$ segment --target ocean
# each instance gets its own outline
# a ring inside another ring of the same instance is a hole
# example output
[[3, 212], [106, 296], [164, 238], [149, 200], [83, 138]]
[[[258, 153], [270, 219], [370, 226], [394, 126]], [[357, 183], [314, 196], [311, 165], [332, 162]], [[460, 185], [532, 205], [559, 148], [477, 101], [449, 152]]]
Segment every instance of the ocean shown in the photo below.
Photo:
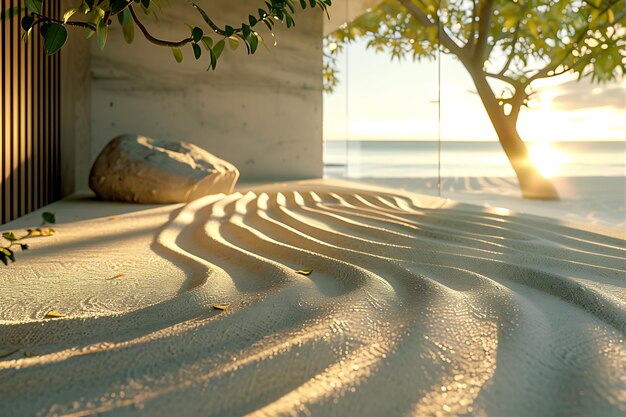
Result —
[[[325, 141], [324, 152], [325, 176], [332, 178], [393, 178], [438, 177], [438, 146], [436, 141], [350, 141]], [[592, 142], [551, 142], [550, 147], [557, 152], [550, 155], [540, 155], [546, 148], [536, 148], [540, 158], [548, 159], [547, 165], [553, 165], [552, 160], [561, 162], [551, 167], [553, 177], [565, 177], [626, 176], [626, 142], [614, 141], [596, 141]], [[514, 177], [515, 175], [499, 143], [494, 141], [476, 142], [452, 141], [443, 141], [441, 147], [441, 177]], [[528, 143], [532, 149], [534, 144]], [[553, 154], [559, 157], [554, 159]]]

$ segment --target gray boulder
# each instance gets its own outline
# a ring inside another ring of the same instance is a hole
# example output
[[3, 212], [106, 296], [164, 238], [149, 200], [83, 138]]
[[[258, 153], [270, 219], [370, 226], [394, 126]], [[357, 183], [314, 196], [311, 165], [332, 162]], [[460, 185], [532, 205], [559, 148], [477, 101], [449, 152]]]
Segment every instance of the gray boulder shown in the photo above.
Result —
[[235, 166], [190, 143], [158, 140], [138, 135], [123, 135], [111, 140], [98, 156], [92, 167], [89, 180], [90, 187], [101, 199], [148, 204], [188, 202], [209, 194], [231, 193], [239, 176], [239, 172]]

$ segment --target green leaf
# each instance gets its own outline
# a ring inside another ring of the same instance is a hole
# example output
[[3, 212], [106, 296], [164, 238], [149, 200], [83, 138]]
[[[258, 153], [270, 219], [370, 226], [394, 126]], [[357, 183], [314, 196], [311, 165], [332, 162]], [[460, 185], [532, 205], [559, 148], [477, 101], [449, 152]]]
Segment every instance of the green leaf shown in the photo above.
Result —
[[[124, 11], [118, 14], [117, 13], [117, 18], [120, 25], [123, 26], [126, 21], [129, 15], [130, 17], [130, 12], [127, 14], [124, 13]], [[132, 15], [131, 18], [132, 20]]]
[[613, 24], [615, 21], [615, 17], [614, 13], [612, 9], [609, 9], [606, 11], [607, 15], [607, 19], [609, 23]]
[[150, 0], [141, 0], [142, 5], [147, 9], [148, 7], [149, 9], [150, 4]]
[[182, 51], [180, 48], [176, 47], [172, 47], [171, 49], [174, 57], [177, 62], [180, 63], [183, 61], [183, 56]]
[[29, 31], [32, 26], [34, 22], [34, 17], [31, 15], [26, 15], [28, 16], [24, 16], [21, 21], [21, 26], [24, 31]]
[[209, 49], [210, 57], [210, 65], [207, 69], [207, 72], [210, 68], [211, 69], [215, 70], [217, 63], [217, 59], [212, 49]]
[[42, 218], [45, 223], [54, 224], [56, 223], [56, 220], [55, 213], [51, 212], [45, 212], [42, 214]]
[[63, 16], [63, 23], [67, 23], [67, 22], [74, 14], [78, 12], [78, 8], [71, 8], [66, 11]]
[[194, 27], [191, 32], [193, 41], [197, 43], [198, 42], [202, 39], [203, 33], [202, 29], [198, 27]]
[[84, 33], [84, 35], [86, 39], [90, 39], [95, 33], [95, 31], [93, 29], [89, 28], [85, 28]]
[[22, 40], [25, 42], [23, 43], [28, 43], [32, 30], [32, 28], [25, 31], [24, 31], [22, 35]]
[[104, 18], [106, 14], [106, 12], [103, 8], [96, 6], [95, 5], [93, 9], [101, 19], [105, 19]]
[[42, 0], [25, 0], [25, 5], [28, 10], [33, 13], [40, 14], [42, 14]]
[[0, 261], [6, 266], [8, 265], [8, 261], [6, 255], [0, 251]]
[[114, 0], [112, 1], [111, 2], [111, 11], [114, 15], [115, 14], [119, 13], [127, 4], [126, 0]]
[[234, 37], [229, 37], [228, 40], [229, 45], [230, 49], [234, 51], [235, 50], [237, 49], [240, 43], [238, 39]]
[[257, 20], [253, 15], [249, 15], [249, 22], [250, 26], [252, 26], [256, 25], [257, 21]]
[[251, 54], [254, 54], [256, 52], [258, 45], [258, 39], [255, 33], [251, 33], [248, 39], [249, 44], [250, 46], [250, 50]]
[[224, 30], [225, 32], [227, 37], [232, 36], [234, 33], [234, 28], [232, 26], [226, 25]]
[[5, 238], [5, 239], [13, 242], [19, 240], [19, 238], [12, 232], [4, 232], [3, 234], [2, 232], [2, 237]]
[[13, 252], [9, 249], [5, 247], [1, 247], [0, 250], [0, 252], [6, 256], [10, 256], [12, 253]]
[[215, 55], [216, 61], [220, 57], [224, 49], [225, 45], [225, 41], [223, 39], [218, 42], [215, 45], [212, 49]]
[[[249, 37], [251, 31], [249, 26], [245, 24], [243, 24], [242, 27], [242, 33], [244, 37], [244, 38], [248, 38], [248, 35]], [[230, 36], [229, 34], [228, 36]]]
[[67, 39], [67, 32], [64, 26], [56, 23], [51, 23], [45, 31], [44, 39], [44, 49], [47, 54], [51, 55], [55, 53], [63, 46]]
[[49, 22], [45, 22], [40, 25], [39, 30], [40, 35], [45, 38], [47, 31], [50, 25], [50, 23]]
[[22, 251], [30, 250], [29, 249], [29, 245], [27, 244], [20, 244], [20, 247]]
[[123, 12], [117, 15], [122, 27], [124, 38], [127, 43], [132, 43], [134, 39], [134, 22], [131, 15], [129, 10], [125, 9]]
[[97, 45], [100, 50], [104, 49], [106, 43], [108, 32], [108, 28], [106, 24], [107, 22], [104, 20], [100, 20], [97, 25], [96, 27]]
[[198, 60], [201, 56], [202, 51], [199, 45], [195, 43], [191, 45], [192, 46], [194, 54], [195, 59]]
[[210, 50], [213, 44], [213, 39], [207, 36], [204, 36], [201, 40], [207, 50]]

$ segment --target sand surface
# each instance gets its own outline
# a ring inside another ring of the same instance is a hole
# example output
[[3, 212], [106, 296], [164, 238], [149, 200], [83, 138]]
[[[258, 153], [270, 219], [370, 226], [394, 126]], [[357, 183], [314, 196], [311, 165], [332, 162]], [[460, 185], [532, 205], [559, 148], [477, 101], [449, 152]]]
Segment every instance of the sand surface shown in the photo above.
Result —
[[[28, 252], [18, 254], [18, 262], [0, 272], [0, 416], [68, 415], [162, 416], [305, 415], [336, 416], [626, 416], [626, 245], [623, 239], [566, 226], [554, 220], [399, 191], [349, 186], [337, 180], [260, 186], [228, 196], [209, 196], [187, 205], [141, 206], [98, 202], [82, 198], [52, 204], [60, 223], [54, 237], [34, 239]], [[2, 229], [37, 226], [37, 212]], [[51, 309], [65, 314], [64, 318], [44, 319]], [[304, 269], [314, 271], [308, 276], [295, 272]]]
[[[502, 177], [442, 177], [441, 197], [490, 208], [507, 208], [519, 213], [539, 215], [545, 217], [555, 218], [562, 222], [567, 222], [575, 227], [619, 236], [626, 239], [626, 171], [624, 176], [584, 177], [557, 177], [552, 179], [560, 195], [560, 201], [541, 201], [522, 199], [517, 179]], [[433, 196], [437, 196], [437, 178], [364, 178], [357, 181], [362, 183], [410, 191]]]

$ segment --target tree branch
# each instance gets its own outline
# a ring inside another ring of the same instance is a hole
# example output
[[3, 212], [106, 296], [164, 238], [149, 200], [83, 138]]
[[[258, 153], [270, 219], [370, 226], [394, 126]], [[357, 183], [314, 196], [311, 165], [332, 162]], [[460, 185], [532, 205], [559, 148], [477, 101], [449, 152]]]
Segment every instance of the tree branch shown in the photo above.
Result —
[[152, 43], [159, 46], [172, 47], [180, 47], [194, 40], [190, 37], [186, 38], [180, 41], [169, 41], [163, 40], [156, 38], [150, 34], [146, 28], [141, 22], [136, 15], [132, 5], [128, 7], [134, 22], [139, 28], [143, 34], [146, 39]]
[[439, 42], [453, 54], [459, 58], [463, 63], [466, 58], [466, 55], [464, 51], [445, 31], [443, 26], [440, 21], [436, 22], [431, 21], [419, 6], [415, 5], [412, 0], [398, 0], [409, 12], [412, 16], [425, 26], [436, 27], [439, 25], [441, 37]]
[[[571, 46], [559, 61], [548, 66], [539, 71], [528, 79], [524, 84], [524, 88], [537, 79], [548, 78], [563, 74], [573, 69], [582, 63], [582, 57], [573, 64], [564, 69], [563, 71], [555, 72], [558, 67], [572, 54], [575, 45], [583, 41], [590, 27], [591, 22], [588, 20], [586, 27], [578, 33], [579, 35], [576, 41], [571, 42]], [[620, 14], [614, 17], [614, 22], [619, 22], [626, 17], [626, 7]], [[620, 0], [616, 0], [605, 7], [600, 14], [606, 13], [610, 8], [616, 4]], [[605, 29], [612, 24], [608, 22], [593, 28], [593, 30], [598, 30]], [[549, 73], [553, 71], [553, 75]]]
[[514, 37], [511, 43], [511, 50], [507, 59], [505, 63], [499, 73], [500, 75], [504, 75], [509, 68], [515, 56], [515, 48], [519, 40], [519, 33], [522, 21], [524, 17], [525, 12], [528, 6], [526, 5], [529, 3], [524, 3], [520, 12], [520, 18], [517, 23], [515, 28]]
[[475, 46], [476, 24], [476, 20], [477, 14], [478, 4], [477, 0], [473, 0], [472, 19], [470, 32], [467, 43], [464, 48], [473, 49]]
[[43, 23], [48, 22], [56, 23], [60, 25], [64, 25], [84, 28], [96, 31], [96, 26], [90, 23], [86, 22], [80, 22], [72, 21], [64, 22], [61, 20], [55, 19], [41, 14], [35, 13], [30, 13], [33, 15], [38, 17], [37, 21], [33, 23], [33, 26]]
[[491, 18], [495, 0], [486, 0], [481, 8], [478, 32], [478, 38], [475, 45], [472, 58], [475, 64], [483, 65], [486, 59], [485, 52], [487, 44], [491, 22]]
[[489, 78], [492, 78], [500, 80], [509, 84], [515, 88], [517, 91], [517, 88], [522, 86], [521, 82], [511, 77], [498, 73], [490, 73], [486, 71], [484, 71], [485, 76]]

